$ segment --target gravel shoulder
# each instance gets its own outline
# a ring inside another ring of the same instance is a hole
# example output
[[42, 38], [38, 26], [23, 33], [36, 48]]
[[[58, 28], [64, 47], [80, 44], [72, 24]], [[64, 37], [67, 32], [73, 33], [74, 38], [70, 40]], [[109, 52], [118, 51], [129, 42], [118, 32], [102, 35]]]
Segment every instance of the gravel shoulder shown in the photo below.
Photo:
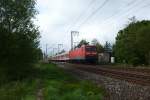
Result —
[[76, 69], [66, 64], [59, 64], [59, 66], [65, 69], [65, 70], [73, 75], [79, 79], [84, 80], [82, 79], [86, 80], [90, 80], [94, 82], [98, 85], [99, 85], [103, 86], [106, 90], [108, 94], [105, 98], [105, 100], [150, 100], [150, 86], [144, 86], [131, 83], [121, 80], [108, 77], [87, 72], [79, 70], [80, 69]]

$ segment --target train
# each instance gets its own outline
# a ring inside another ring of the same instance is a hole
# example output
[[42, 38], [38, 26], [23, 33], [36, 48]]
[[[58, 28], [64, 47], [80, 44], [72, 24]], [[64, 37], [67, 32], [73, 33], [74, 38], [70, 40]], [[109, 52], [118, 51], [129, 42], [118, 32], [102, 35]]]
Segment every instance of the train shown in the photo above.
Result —
[[90, 45], [83, 45], [79, 48], [77, 48], [64, 53], [58, 54], [49, 58], [49, 61], [61, 62], [65, 62], [78, 63], [96, 63], [98, 60], [98, 54], [96, 48], [96, 46]]

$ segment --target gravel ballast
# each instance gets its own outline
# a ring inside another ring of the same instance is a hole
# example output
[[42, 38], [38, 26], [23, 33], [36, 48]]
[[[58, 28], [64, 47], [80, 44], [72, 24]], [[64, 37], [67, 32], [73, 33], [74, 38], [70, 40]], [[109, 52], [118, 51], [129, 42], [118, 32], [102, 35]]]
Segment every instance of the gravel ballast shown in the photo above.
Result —
[[63, 68], [68, 71], [68, 72], [72, 74], [79, 79], [91, 80], [97, 84], [97, 85], [101, 85], [102, 86], [106, 89], [107, 95], [105, 98], [105, 100], [150, 100], [150, 86], [144, 86], [132, 83], [130, 83], [126, 81], [112, 78], [100, 75], [94, 74], [95, 73], [91, 73], [84, 71], [82, 71], [78, 69], [73, 68], [70, 66], [63, 64], [59, 64], [59, 66]]

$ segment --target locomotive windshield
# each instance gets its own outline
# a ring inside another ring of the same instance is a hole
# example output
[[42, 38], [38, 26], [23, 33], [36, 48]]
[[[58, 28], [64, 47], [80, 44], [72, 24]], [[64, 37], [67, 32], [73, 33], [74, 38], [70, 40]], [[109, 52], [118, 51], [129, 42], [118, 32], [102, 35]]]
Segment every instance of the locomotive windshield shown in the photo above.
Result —
[[96, 48], [94, 47], [86, 47], [86, 51], [92, 52], [90, 51], [92, 51], [96, 52]]

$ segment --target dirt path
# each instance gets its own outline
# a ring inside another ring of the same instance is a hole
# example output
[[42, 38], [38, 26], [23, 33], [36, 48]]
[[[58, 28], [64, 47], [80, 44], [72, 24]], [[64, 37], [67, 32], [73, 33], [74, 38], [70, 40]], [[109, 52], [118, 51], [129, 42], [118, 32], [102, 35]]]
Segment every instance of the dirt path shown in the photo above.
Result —
[[37, 84], [38, 88], [37, 86], [36, 99], [37, 100], [44, 100], [43, 93], [43, 88], [42, 81], [43, 80], [39, 79], [37, 81], [38, 86]]

